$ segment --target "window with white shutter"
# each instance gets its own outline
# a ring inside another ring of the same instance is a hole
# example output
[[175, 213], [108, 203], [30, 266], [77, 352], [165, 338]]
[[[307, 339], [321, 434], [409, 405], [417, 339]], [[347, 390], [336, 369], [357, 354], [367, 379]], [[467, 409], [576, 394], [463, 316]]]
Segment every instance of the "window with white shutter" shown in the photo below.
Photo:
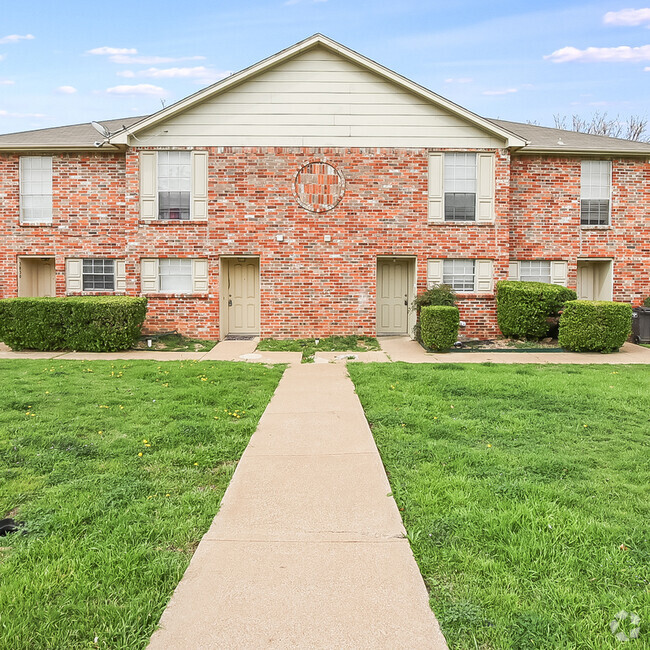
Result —
[[611, 161], [583, 160], [581, 164], [581, 225], [606, 225], [610, 224], [611, 174]]
[[141, 260], [141, 293], [206, 293], [208, 289], [208, 259], [181, 258], [146, 258]]
[[563, 260], [522, 260], [518, 261], [510, 261], [509, 268], [509, 279], [520, 281], [530, 281], [557, 284], [566, 286], [567, 282], [568, 268], [568, 263]]

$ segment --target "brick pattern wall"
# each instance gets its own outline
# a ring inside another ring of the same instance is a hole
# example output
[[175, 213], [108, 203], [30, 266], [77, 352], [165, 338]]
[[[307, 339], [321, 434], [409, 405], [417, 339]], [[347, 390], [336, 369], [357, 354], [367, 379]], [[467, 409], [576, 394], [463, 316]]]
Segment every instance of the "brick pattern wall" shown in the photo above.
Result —
[[[426, 288], [427, 259], [470, 258], [494, 260], [495, 281], [507, 278], [509, 259], [568, 259], [572, 286], [578, 256], [615, 257], [615, 299], [638, 302], [648, 291], [648, 216], [649, 168], [645, 162], [614, 160], [613, 229], [586, 229], [579, 226], [580, 159], [517, 156], [511, 161], [508, 151], [496, 151], [496, 218], [494, 224], [427, 224], [427, 149], [370, 149], [236, 148], [209, 148], [209, 217], [206, 221], [147, 222], [139, 219], [138, 150], [122, 153], [58, 154], [54, 156], [54, 221], [51, 227], [20, 226], [18, 211], [18, 155], [0, 155], [0, 278], [0, 298], [17, 295], [17, 255], [55, 256], [58, 295], [65, 295], [65, 257], [117, 257], [126, 259], [127, 294], [140, 294], [140, 259], [147, 257], [199, 257], [209, 259], [209, 293], [197, 295], [151, 295], [146, 326], [150, 331], [173, 329], [192, 336], [220, 338], [220, 257], [225, 256], [258, 256], [261, 263], [261, 336], [288, 337], [357, 333], [375, 335], [377, 256], [415, 256], [418, 292]], [[300, 207], [294, 193], [296, 172], [311, 161], [329, 162], [345, 177], [345, 196], [335, 208], [319, 215]], [[464, 336], [483, 338], [498, 335], [494, 294], [460, 295], [461, 320], [466, 321]]]
[[605, 258], [614, 260], [613, 299], [638, 305], [650, 294], [650, 166], [646, 159], [612, 159], [612, 197], [610, 226], [580, 226], [580, 189], [581, 157], [513, 156], [511, 167], [511, 216], [510, 247], [512, 259], [567, 260], [569, 269], [568, 286], [577, 288], [577, 259]]

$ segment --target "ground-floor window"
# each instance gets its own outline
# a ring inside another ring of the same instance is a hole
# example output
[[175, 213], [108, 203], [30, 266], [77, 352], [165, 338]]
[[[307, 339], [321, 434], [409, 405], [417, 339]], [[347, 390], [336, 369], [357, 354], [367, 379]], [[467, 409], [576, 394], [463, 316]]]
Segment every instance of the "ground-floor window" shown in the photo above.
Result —
[[473, 292], [475, 288], [475, 261], [468, 259], [448, 259], [443, 261], [443, 283], [451, 286], [456, 292]]
[[112, 259], [83, 259], [82, 272], [83, 283], [82, 285], [83, 291], [115, 291], [115, 261]]
[[533, 281], [547, 283], [551, 283], [551, 266], [550, 261], [536, 260], [531, 261], [523, 261], [519, 262], [519, 279], [522, 281]]
[[208, 292], [208, 263], [207, 259], [185, 258], [147, 258], [141, 260], [141, 289], [143, 293], [163, 293], [186, 294]]

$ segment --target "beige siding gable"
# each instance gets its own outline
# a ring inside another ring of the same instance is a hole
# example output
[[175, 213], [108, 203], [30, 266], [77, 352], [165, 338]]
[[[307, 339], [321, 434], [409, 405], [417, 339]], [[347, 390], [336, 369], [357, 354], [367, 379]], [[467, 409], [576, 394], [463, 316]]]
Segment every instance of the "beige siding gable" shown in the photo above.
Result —
[[149, 146], [313, 146], [471, 148], [496, 148], [505, 146], [504, 140], [486, 132], [450, 111], [323, 47], [315, 47], [179, 113], [137, 136]]

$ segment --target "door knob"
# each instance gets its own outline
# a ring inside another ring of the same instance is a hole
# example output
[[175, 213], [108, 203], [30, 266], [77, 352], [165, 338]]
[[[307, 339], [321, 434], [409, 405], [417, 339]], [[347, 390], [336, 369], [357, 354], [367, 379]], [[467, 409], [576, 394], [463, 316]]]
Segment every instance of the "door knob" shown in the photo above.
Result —
[[232, 299], [229, 299], [228, 302], [228, 306], [231, 307], [232, 305]]

